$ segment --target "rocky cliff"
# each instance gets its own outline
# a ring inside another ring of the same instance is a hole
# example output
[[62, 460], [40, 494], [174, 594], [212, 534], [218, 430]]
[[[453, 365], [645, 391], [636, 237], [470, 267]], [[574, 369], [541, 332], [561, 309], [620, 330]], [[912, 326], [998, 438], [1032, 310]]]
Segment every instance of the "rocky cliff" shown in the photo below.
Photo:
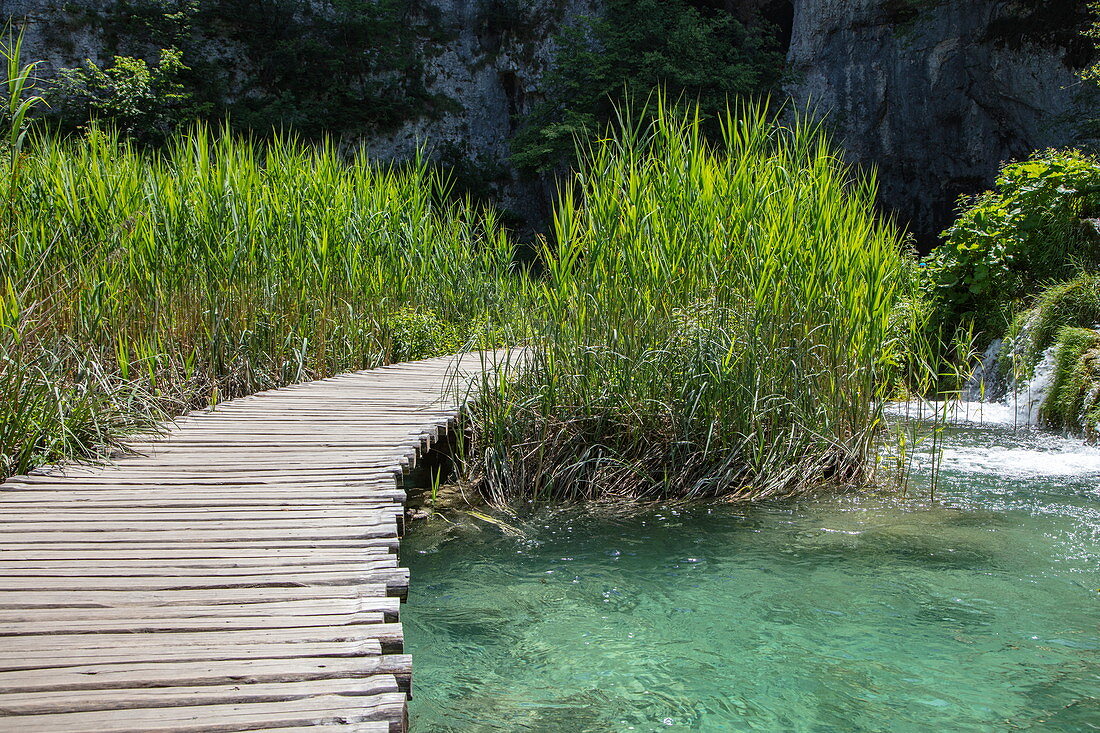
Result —
[[524, 221], [546, 221], [551, 183], [519, 175], [509, 164], [509, 143], [521, 118], [541, 99], [540, 82], [553, 61], [556, 35], [563, 25], [599, 12], [599, 0], [528, 0], [520, 3], [503, 0], [427, 0], [437, 10], [447, 43], [439, 48], [424, 47], [425, 75], [429, 90], [456, 103], [441, 115], [408, 120], [402, 127], [364, 139], [368, 151], [381, 158], [404, 158], [414, 153], [420, 143], [427, 143], [436, 155], [451, 163], [458, 163], [467, 177], [478, 179], [477, 183], [508, 210]]
[[[878, 167], [882, 185], [882, 201], [929, 246], [949, 219], [958, 195], [987, 188], [999, 163], [1042, 147], [1070, 144], [1079, 85], [1074, 73], [1089, 59], [1075, 44], [1085, 12], [1075, 0], [729, 0], [724, 5], [733, 13], [761, 12], [779, 28], [780, 43], [789, 45], [790, 80], [785, 89], [798, 106], [809, 105], [823, 114], [854, 162]], [[437, 156], [455, 164], [507, 207], [528, 220], [544, 217], [549, 183], [525, 180], [508, 165], [509, 143], [518, 119], [539, 99], [540, 82], [553, 59], [555, 35], [564, 24], [600, 11], [598, 0], [419, 0], [431, 13], [437, 32], [419, 41], [423, 84], [429, 93], [448, 102], [361, 137], [360, 142], [381, 158], [409, 157], [421, 141], [429, 141]], [[49, 59], [51, 66], [75, 65], [85, 56], [104, 62], [104, 31], [79, 27], [58, 0], [0, 0], [0, 12], [17, 19], [30, 19], [26, 55]], [[216, 50], [225, 65], [245, 68], [249, 60], [230, 44]]]
[[1026, 155], [1034, 149], [1071, 144], [1075, 129], [1072, 120], [1080, 85], [1075, 73], [1089, 58], [1076, 45], [1082, 16], [1073, 0], [1029, 3], [989, 0], [797, 0], [788, 59], [793, 78], [787, 90], [797, 102], [827, 113], [830, 124], [853, 161], [878, 166], [884, 205], [897, 211], [927, 245], [948, 222], [958, 195], [986, 189], [1000, 162]]

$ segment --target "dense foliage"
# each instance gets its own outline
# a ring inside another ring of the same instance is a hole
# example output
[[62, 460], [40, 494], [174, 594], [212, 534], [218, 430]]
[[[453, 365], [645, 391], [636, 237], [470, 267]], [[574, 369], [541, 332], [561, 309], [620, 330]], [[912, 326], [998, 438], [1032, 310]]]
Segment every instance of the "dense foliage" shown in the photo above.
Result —
[[474, 413], [476, 460], [484, 461], [486, 490], [498, 500], [692, 496], [763, 498], [865, 479], [889, 375], [899, 359], [891, 318], [906, 272], [899, 231], [876, 216], [874, 183], [857, 178], [815, 127], [801, 122], [788, 129], [770, 123], [765, 108], [723, 114], [719, 144], [706, 142], [697, 110], [681, 113], [659, 105], [647, 124], [627, 118], [584, 152], [576, 187], [564, 190], [556, 212], [556, 239], [547, 252], [547, 286], [538, 292], [537, 343], [519, 380], [487, 390]]
[[941, 310], [940, 321], [949, 325], [970, 322], [991, 337], [1004, 332], [1022, 299], [1036, 292], [1046, 282], [1070, 278], [1077, 268], [1100, 262], [1100, 243], [1096, 219], [1100, 214], [1100, 160], [1081, 151], [1048, 151], [1041, 153], [1031, 159], [1006, 165], [997, 177], [994, 190], [966, 200], [958, 219], [945, 233], [945, 243], [927, 259], [927, 274]]
[[1085, 431], [1095, 440], [1100, 422], [1100, 331], [1095, 328], [1076, 328], [1067, 326], [1057, 333], [1055, 349], [1055, 368], [1049, 394], [1042, 405], [1041, 416], [1046, 425], [1062, 430]]
[[[1100, 57], [1100, 3], [1094, 0], [1088, 3], [1088, 9], [1092, 14], [1095, 19], [1093, 23], [1084, 34], [1091, 44], [1096, 55]], [[1097, 60], [1094, 64], [1088, 67], [1082, 74], [1083, 78], [1094, 83], [1100, 83], [1100, 60]]]
[[81, 67], [62, 70], [48, 94], [64, 129], [76, 129], [94, 119], [109, 120], [126, 136], [147, 143], [162, 143], [184, 121], [200, 118], [206, 109], [194, 103], [193, 96], [181, 81], [181, 76], [189, 69], [183, 64], [179, 50], [170, 48], [162, 50], [158, 64], [151, 66], [143, 60], [130, 57], [116, 57], [111, 65], [102, 68], [88, 59]]
[[618, 111], [639, 104], [631, 113], [638, 114], [650, 90], [662, 85], [670, 95], [698, 105], [705, 117], [718, 118], [732, 99], [767, 92], [779, 81], [784, 59], [776, 41], [777, 30], [761, 20], [749, 25], [734, 18], [726, 4], [694, 0], [607, 0], [601, 16], [588, 18], [562, 32], [554, 65], [543, 86], [546, 100], [526, 117], [513, 143], [513, 163], [521, 169], [547, 171], [574, 157], [575, 140], [589, 140], [606, 127]]
[[1066, 281], [1050, 285], [1037, 294], [1031, 307], [1016, 317], [1006, 335], [1011, 348], [1006, 350], [1005, 357], [1014, 359], [1016, 363], [1004, 365], [1013, 369], [1011, 376], [1016, 381], [1029, 379], [1045, 351], [1055, 345], [1059, 334], [1063, 329], [1079, 327], [1095, 328], [1100, 326], [1100, 273], [1090, 273], [1084, 272]]
[[277, 385], [390, 361], [539, 337], [520, 381], [495, 383], [473, 418], [474, 452], [492, 498], [713, 495], [758, 498], [865, 479], [878, 424], [878, 400], [899, 357], [890, 315], [905, 276], [898, 231], [876, 219], [873, 184], [858, 182], [813, 127], [776, 128], [761, 109], [725, 116], [721, 146], [705, 143], [699, 119], [662, 109], [651, 126], [629, 125], [587, 153], [576, 191], [567, 188], [559, 205], [546, 278], [515, 277], [512, 248], [491, 213], [433, 203], [439, 182], [420, 165], [407, 170], [377, 169], [361, 158], [347, 164], [328, 145], [313, 149], [281, 138], [263, 146], [198, 130], [171, 139], [164, 153], [143, 152], [96, 128], [75, 140], [35, 139], [0, 184], [3, 290], [0, 306], [0, 436], [5, 472], [116, 446], [125, 433], [172, 412]]

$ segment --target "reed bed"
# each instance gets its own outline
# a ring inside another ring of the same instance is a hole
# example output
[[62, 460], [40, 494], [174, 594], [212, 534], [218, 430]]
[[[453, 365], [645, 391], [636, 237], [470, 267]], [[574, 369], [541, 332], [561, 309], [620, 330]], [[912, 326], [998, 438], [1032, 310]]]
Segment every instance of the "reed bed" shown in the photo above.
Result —
[[36, 463], [99, 453], [117, 446], [122, 435], [168, 414], [260, 390], [388, 362], [519, 340], [524, 318], [516, 296], [522, 291], [512, 273], [513, 249], [490, 212], [478, 211], [468, 203], [445, 203], [445, 183], [422, 161], [401, 168], [376, 166], [361, 156], [349, 160], [330, 145], [306, 146], [286, 138], [262, 145], [197, 128], [176, 138], [162, 153], [141, 152], [107, 131], [92, 130], [84, 138], [62, 141], [47, 137], [29, 140], [0, 181], [0, 408], [0, 475], [24, 471]]
[[880, 407], [910, 340], [895, 309], [912, 276], [896, 227], [874, 214], [875, 182], [850, 170], [818, 127], [802, 119], [780, 126], [763, 106], [727, 113], [718, 142], [707, 142], [697, 113], [674, 112], [662, 102], [645, 121], [628, 119], [583, 153], [577, 177], [563, 186], [541, 278], [515, 272], [512, 244], [490, 211], [448, 201], [445, 182], [421, 160], [397, 169], [284, 138], [262, 145], [195, 127], [158, 153], [138, 151], [111, 133], [94, 129], [80, 139], [35, 138], [14, 155], [0, 183], [0, 392], [0, 473], [22, 472], [39, 462], [98, 455], [117, 447], [126, 434], [186, 409], [272, 387], [394, 361], [531, 340], [522, 369], [498, 372], [470, 410], [466, 471], [495, 502], [622, 498], [764, 498], [867, 481], [881, 422]]
[[779, 497], [828, 486], [856, 485], [868, 480], [881, 420], [880, 406], [893, 380], [904, 338], [890, 314], [904, 291], [908, 269], [897, 227], [875, 215], [875, 180], [851, 170], [820, 128], [802, 118], [780, 126], [764, 107], [748, 107], [726, 114], [718, 143], [706, 141], [697, 112], [679, 113], [662, 103], [648, 121], [627, 119], [583, 154], [575, 186], [563, 188], [556, 214], [556, 237], [546, 250], [547, 280], [531, 286], [539, 334], [520, 376], [487, 384], [470, 420], [469, 471], [477, 473], [486, 494], [497, 502], [612, 498]]

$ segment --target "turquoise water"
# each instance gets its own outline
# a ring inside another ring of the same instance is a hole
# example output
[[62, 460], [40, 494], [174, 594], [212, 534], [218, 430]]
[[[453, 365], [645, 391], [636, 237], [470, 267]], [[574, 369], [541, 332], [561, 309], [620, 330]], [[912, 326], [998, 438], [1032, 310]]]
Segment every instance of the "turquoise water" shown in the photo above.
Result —
[[412, 593], [402, 615], [414, 663], [413, 731], [1100, 731], [1100, 451], [1058, 437], [976, 426], [950, 430], [938, 502], [875, 498], [818, 499], [746, 508], [724, 506], [666, 507], [628, 516], [560, 509], [509, 521], [508, 531], [479, 521], [420, 524], [403, 540], [403, 561], [412, 569]]

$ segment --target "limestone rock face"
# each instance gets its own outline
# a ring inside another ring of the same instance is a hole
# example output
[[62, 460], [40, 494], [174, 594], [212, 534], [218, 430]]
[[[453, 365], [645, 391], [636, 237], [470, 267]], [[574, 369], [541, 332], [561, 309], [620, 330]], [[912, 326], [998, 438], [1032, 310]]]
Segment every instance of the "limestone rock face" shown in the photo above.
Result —
[[[413, 155], [418, 144], [426, 141], [437, 156], [468, 161], [490, 184], [493, 194], [502, 204], [528, 221], [546, 220], [549, 182], [522, 180], [508, 164], [510, 153], [509, 142], [520, 118], [541, 100], [541, 80], [553, 61], [556, 35], [564, 25], [599, 13], [600, 0], [505, 0], [494, 5], [493, 0], [429, 0], [439, 10], [444, 31], [450, 38], [442, 48], [425, 47], [424, 52], [428, 89], [455, 102], [454, 109], [437, 117], [411, 120], [397, 130], [366, 139], [362, 142], [373, 155], [382, 159], [403, 158]], [[499, 25], [494, 22], [502, 11], [510, 14]]]
[[1080, 85], [1064, 48], [1027, 43], [1015, 46], [997, 35], [998, 24], [1011, 23], [1017, 10], [1002, 0], [797, 0], [788, 60], [794, 77], [787, 90], [800, 106], [808, 104], [828, 115], [829, 124], [853, 161], [878, 166], [883, 204], [899, 212], [925, 246], [934, 243], [936, 234], [949, 223], [957, 196], [988, 188], [999, 164], [1041, 148], [1071, 143], [1074, 100]]

